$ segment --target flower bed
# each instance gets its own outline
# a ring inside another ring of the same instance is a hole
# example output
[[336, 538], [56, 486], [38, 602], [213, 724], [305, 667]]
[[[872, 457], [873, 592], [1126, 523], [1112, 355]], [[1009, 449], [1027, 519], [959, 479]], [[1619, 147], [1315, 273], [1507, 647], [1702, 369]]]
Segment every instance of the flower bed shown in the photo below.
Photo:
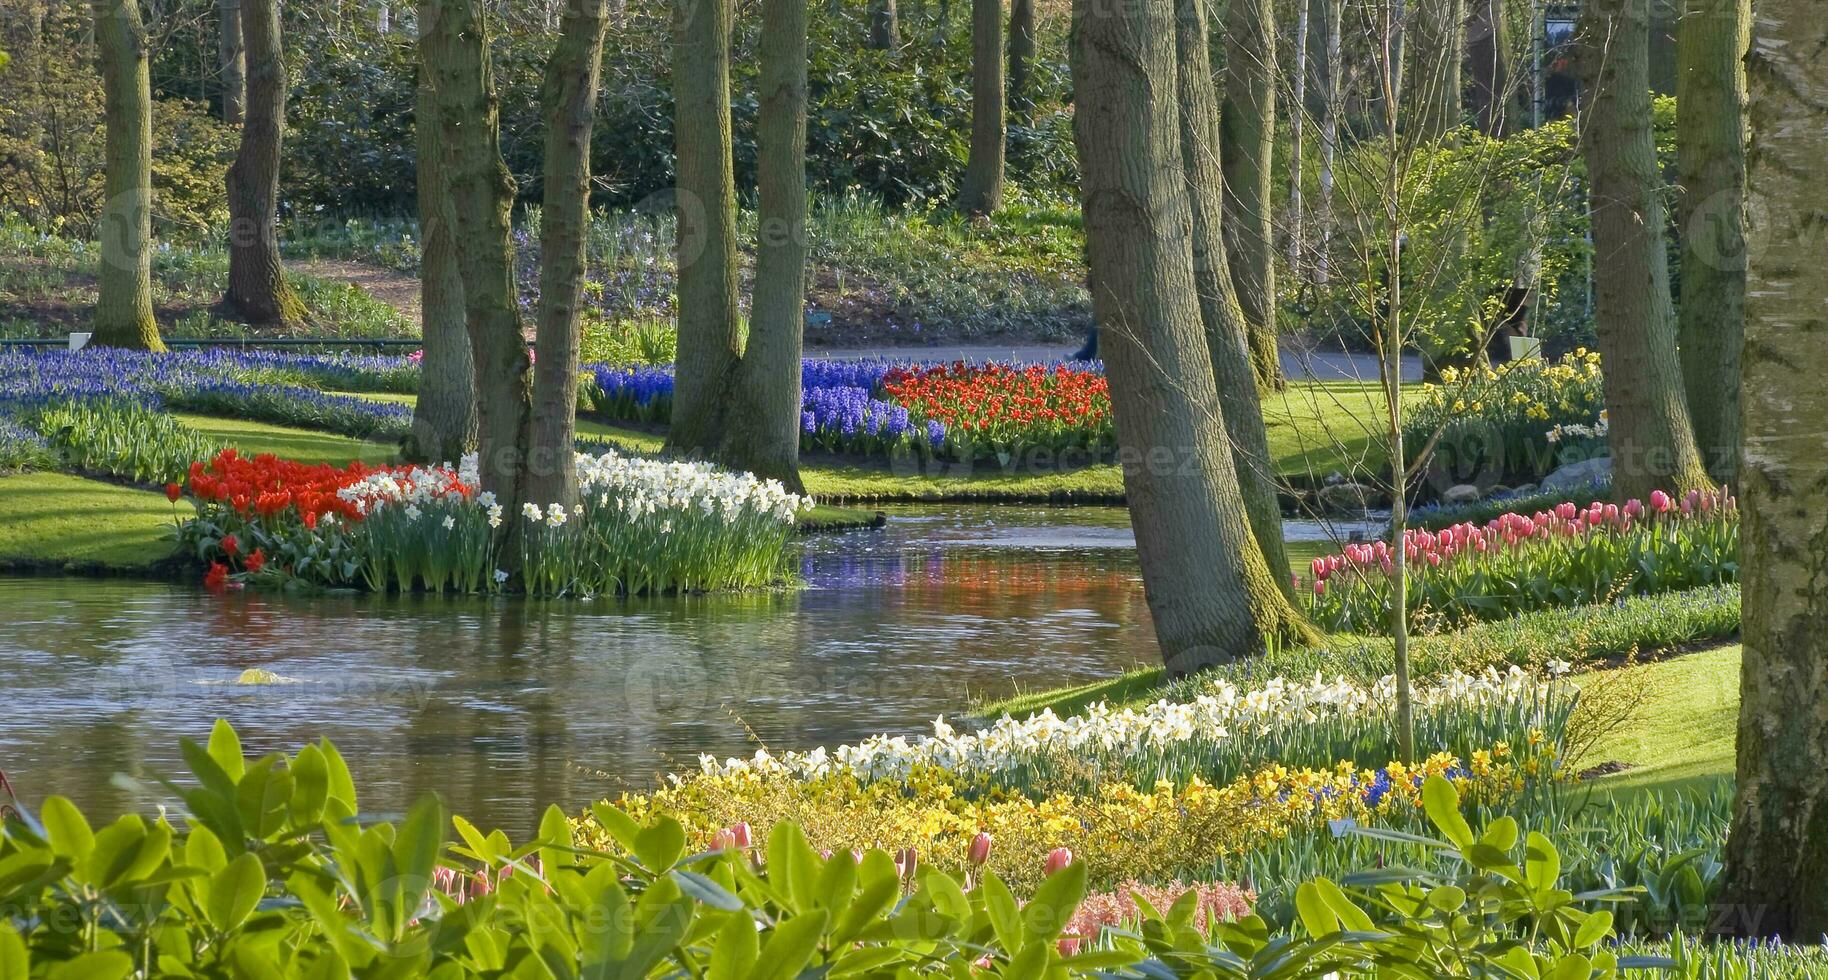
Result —
[[696, 464], [646, 462], [611, 454], [577, 457], [582, 503], [574, 509], [527, 504], [523, 511], [522, 576], [513, 580], [500, 570], [493, 531], [509, 518], [490, 494], [477, 492], [472, 459], [456, 472], [439, 467], [310, 466], [269, 456], [245, 457], [227, 449], [208, 463], [193, 463], [186, 481], [167, 487], [169, 497], [193, 502], [198, 515], [179, 526], [181, 547], [212, 565], [211, 583], [252, 582], [264, 585], [362, 586], [371, 590], [490, 592], [514, 585], [538, 595], [644, 593], [765, 586], [785, 576], [786, 547], [798, 515], [811, 501], [786, 493], [777, 483]]
[[[1327, 765], [1343, 759], [1365, 766], [1393, 757], [1397, 751], [1392, 721], [1396, 682], [1389, 676], [1369, 685], [1317, 678], [1307, 682], [1276, 679], [1247, 692], [1222, 679], [1210, 683], [1205, 692], [1186, 702], [1159, 701], [1140, 709], [1115, 710], [1102, 703], [1064, 719], [1047, 710], [1023, 719], [1004, 716], [978, 732], [959, 732], [940, 718], [931, 737], [911, 739], [881, 735], [851, 746], [772, 755], [764, 748], [748, 759], [700, 758], [701, 774], [715, 778], [744, 772], [811, 780], [839, 774], [865, 781], [905, 781], [921, 770], [942, 770], [969, 784], [1033, 792], [1119, 781], [1145, 787], [1160, 778], [1230, 780], [1274, 761], [1294, 765]], [[1502, 674], [1493, 667], [1476, 676], [1458, 672], [1414, 686], [1417, 743], [1463, 753], [1506, 741], [1539, 742], [1544, 731], [1563, 731], [1575, 700], [1570, 689], [1553, 681], [1567, 668], [1557, 664], [1549, 679], [1536, 678], [1515, 667]]]
[[[1658, 490], [1647, 505], [1634, 499], [1621, 506], [1597, 501], [1584, 508], [1568, 503], [1530, 516], [1508, 512], [1482, 526], [1464, 522], [1437, 531], [1411, 530], [1405, 536], [1405, 557], [1411, 573], [1408, 588], [1410, 619], [1418, 626], [1504, 618], [1525, 611], [1614, 600], [1624, 595], [1646, 595], [1737, 581], [1739, 525], [1736, 501], [1730, 494], [1693, 492], [1678, 501]], [[1332, 630], [1374, 633], [1388, 630], [1394, 556], [1386, 542], [1349, 545], [1343, 553], [1313, 560], [1307, 606], [1315, 621]]]
[[1552, 362], [1535, 359], [1515, 362], [1492, 369], [1457, 371], [1444, 368], [1440, 383], [1425, 385], [1405, 424], [1404, 439], [1412, 454], [1428, 444], [1439, 431], [1432, 464], [1468, 483], [1484, 473], [1501, 482], [1534, 481], [1560, 464], [1605, 455], [1605, 416], [1600, 355], [1582, 348]]
[[411, 406], [323, 392], [316, 387], [384, 388], [404, 383], [406, 359], [348, 355], [293, 355], [215, 349], [157, 354], [102, 348], [77, 352], [0, 353], [0, 414], [20, 417], [35, 409], [98, 399], [137, 401], [146, 405], [326, 430], [354, 437], [398, 438], [411, 430]]
[[[1085, 462], [1107, 457], [1114, 449], [1114, 434], [1107, 383], [1097, 365], [953, 365], [926, 367], [879, 361], [837, 362], [810, 360], [803, 362], [802, 449], [856, 455], [941, 454], [955, 459], [1008, 461], [1016, 456], [1050, 455], [1050, 462]], [[602, 414], [621, 420], [661, 422], [670, 417], [673, 380], [670, 368], [600, 366], [594, 369], [593, 407]]]

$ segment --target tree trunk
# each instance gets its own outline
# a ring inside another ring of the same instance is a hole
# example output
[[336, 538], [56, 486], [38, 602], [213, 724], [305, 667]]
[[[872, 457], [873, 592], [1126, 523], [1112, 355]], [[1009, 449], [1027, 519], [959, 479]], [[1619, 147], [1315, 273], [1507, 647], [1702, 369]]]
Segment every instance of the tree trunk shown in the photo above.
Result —
[[1462, 123], [1462, 65], [1465, 55], [1466, 0], [1415, 0], [1413, 30], [1408, 32], [1405, 47], [1411, 60], [1407, 73], [1409, 84], [1406, 97], [1412, 131], [1423, 140], [1439, 140]]
[[1341, 117], [1344, 111], [1344, 69], [1342, 47], [1344, 0], [1320, 0], [1327, 19], [1323, 27], [1325, 35], [1325, 76], [1322, 114], [1319, 127], [1319, 159], [1317, 216], [1318, 230], [1314, 268], [1315, 283], [1325, 286], [1330, 280], [1330, 257], [1334, 227], [1335, 162], [1338, 148]]
[[1223, 210], [1218, 142], [1219, 107], [1209, 55], [1209, 34], [1202, 0], [1174, 0], [1181, 150], [1191, 215], [1191, 255], [1202, 325], [1238, 484], [1257, 545], [1266, 561], [1271, 577], [1284, 591], [1272, 608], [1258, 611], [1259, 622], [1298, 622], [1301, 616], [1286, 604], [1292, 580], [1260, 397], [1248, 348], [1246, 323], [1232, 281], [1223, 237]]
[[1102, 332], [1122, 454], [1125, 482], [1148, 599], [1167, 669], [1176, 675], [1263, 652], [1270, 624], [1259, 623], [1253, 613], [1282, 599], [1253, 543], [1220, 410], [1199, 307], [1191, 246], [1192, 220], [1184, 179], [1176, 81], [1175, 18], [1170, 0], [1075, 0], [1071, 56], [1076, 98], [1075, 137], [1082, 168], [1082, 195], [1094, 311]]
[[1005, 173], [1006, 137], [1003, 25], [1001, 0], [972, 0], [972, 123], [968, 160], [958, 193], [957, 208], [968, 215], [990, 215], [1001, 206]]
[[1294, 46], [1296, 62], [1292, 74], [1293, 97], [1290, 118], [1291, 139], [1289, 193], [1286, 251], [1289, 268], [1299, 278], [1302, 265], [1304, 215], [1303, 210], [1303, 176], [1308, 103], [1309, 43], [1312, 0], [1298, 0], [1296, 37]]
[[1751, 146], [1746, 224], [1749, 264], [1743, 360], [1743, 654], [1737, 758], [1737, 792], [1727, 848], [1724, 891], [1715, 908], [1739, 911], [1738, 921], [1723, 924], [1733, 934], [1799, 940], [1828, 933], [1828, 587], [1828, 444], [1821, 433], [1828, 414], [1828, 321], [1828, 277], [1823, 273], [1820, 244], [1828, 227], [1828, 184], [1821, 175], [1828, 153], [1828, 7], [1815, 0], [1758, 0], [1749, 67]]
[[1589, 176], [1595, 270], [1595, 326], [1607, 382], [1605, 386], [1612, 449], [1614, 493], [1621, 499], [1645, 499], [1655, 489], [1686, 490], [1708, 484], [1697, 448], [1682, 385], [1664, 239], [1665, 224], [1652, 128], [1648, 74], [1649, 0], [1621, 0], [1584, 5], [1580, 17], [1582, 82], [1588, 104], [1580, 129]]
[[572, 506], [577, 503], [575, 431], [585, 262], [585, 240], [590, 218], [590, 151], [607, 21], [604, 0], [568, 0], [561, 18], [559, 39], [548, 62], [541, 97], [546, 132], [544, 187], [540, 234], [541, 266], [533, 402], [527, 466], [527, 500]]
[[673, 81], [674, 86], [678, 228], [678, 348], [673, 406], [666, 451], [681, 456], [714, 456], [722, 441], [723, 402], [733, 384], [744, 344], [738, 305], [738, 276], [729, 76], [732, 14], [729, 0], [679, 0], [676, 10]]
[[106, 134], [105, 163], [105, 197], [98, 220], [101, 260], [98, 302], [92, 319], [93, 342], [98, 345], [164, 351], [154, 315], [151, 292], [151, 102], [147, 39], [137, 0], [94, 0], [95, 32], [104, 87]]
[[1679, 28], [1677, 146], [1681, 188], [1676, 210], [1682, 250], [1678, 337], [1685, 388], [1699, 450], [1710, 477], [1721, 484], [1734, 482], [1738, 450], [1740, 355], [1746, 282], [1743, 224], [1745, 185], [1745, 73], [1743, 61], [1750, 40], [1751, 0], [1689, 0]]
[[291, 328], [301, 324], [307, 314], [303, 302], [285, 280], [277, 238], [277, 200], [287, 92], [277, 0], [240, 0], [248, 71], [246, 112], [238, 154], [226, 177], [230, 215], [228, 287], [224, 301], [225, 311], [251, 324]]
[[1029, 121], [1034, 103], [1031, 87], [1031, 68], [1037, 54], [1036, 17], [1035, 0], [1011, 0], [1011, 7], [1008, 49], [1008, 96], [1011, 111], [1025, 121]]
[[1247, 323], [1254, 370], [1260, 387], [1279, 390], [1285, 383], [1280, 366], [1276, 323], [1277, 299], [1273, 244], [1272, 166], [1275, 128], [1277, 67], [1273, 0], [1231, 0], [1226, 8], [1224, 104], [1221, 126], [1221, 165], [1224, 173], [1225, 241], [1237, 294]]
[[246, 68], [241, 11], [241, 0], [219, 0], [219, 59], [222, 97], [222, 110], [224, 122], [233, 127], [242, 124], [246, 95]]
[[[529, 356], [519, 312], [509, 218], [516, 187], [501, 157], [499, 142], [499, 108], [490, 60], [490, 41], [481, 8], [485, 0], [421, 0], [420, 17], [425, 63], [436, 87], [440, 132], [457, 237], [459, 266], [464, 282], [465, 311], [477, 382], [478, 450], [481, 482], [511, 517], [502, 536], [505, 544], [518, 530], [523, 493], [526, 439], [530, 415]], [[503, 546], [501, 561], [513, 563], [518, 549]]]
[[1472, 86], [1477, 104], [1476, 117], [1481, 132], [1490, 137], [1502, 137], [1510, 134], [1515, 96], [1512, 90], [1513, 33], [1508, 0], [1474, 0], [1484, 6], [1482, 18], [1488, 29], [1487, 36], [1471, 49], [1469, 61], [1472, 69]]
[[802, 388], [801, 356], [804, 324], [807, 244], [807, 199], [805, 165], [807, 118], [807, 14], [804, 0], [764, 0], [759, 51], [757, 146], [758, 198], [758, 233], [751, 327], [730, 403], [726, 433], [718, 459], [732, 466], [781, 481], [795, 493], [805, 492], [798, 466]]
[[415, 119], [421, 259], [422, 378], [415, 409], [411, 458], [455, 463], [476, 444], [476, 380], [465, 318], [464, 285], [459, 265], [455, 221], [447, 185], [445, 155], [440, 135], [435, 87], [429, 69], [421, 65]]
[[896, 0], [871, 0], [869, 8], [870, 18], [869, 47], [878, 50], [892, 50], [900, 46], [899, 14]]

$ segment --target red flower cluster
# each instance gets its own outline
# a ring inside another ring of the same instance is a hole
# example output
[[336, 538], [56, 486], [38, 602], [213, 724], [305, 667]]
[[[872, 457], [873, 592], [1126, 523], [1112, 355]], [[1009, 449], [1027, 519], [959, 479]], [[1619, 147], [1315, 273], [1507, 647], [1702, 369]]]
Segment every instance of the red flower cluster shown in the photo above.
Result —
[[897, 368], [887, 373], [882, 384], [886, 393], [918, 418], [940, 420], [950, 432], [970, 434], [1004, 434], [1009, 428], [1094, 429], [1110, 425], [1111, 409], [1108, 382], [1101, 373], [1035, 364], [1021, 369], [999, 364], [973, 365], [958, 363], [921, 369]]
[[[306, 527], [315, 527], [322, 517], [334, 514], [340, 519], [361, 520], [362, 513], [353, 502], [340, 498], [336, 492], [378, 472], [406, 472], [406, 468], [371, 467], [355, 461], [342, 469], [325, 464], [306, 464], [265, 454], [246, 458], [232, 448], [224, 450], [208, 463], [192, 462], [189, 473], [187, 490], [196, 500], [229, 506], [245, 518], [268, 518], [295, 510]], [[166, 489], [173, 500], [180, 489], [175, 483]], [[225, 550], [233, 556], [232, 536], [224, 541]]]

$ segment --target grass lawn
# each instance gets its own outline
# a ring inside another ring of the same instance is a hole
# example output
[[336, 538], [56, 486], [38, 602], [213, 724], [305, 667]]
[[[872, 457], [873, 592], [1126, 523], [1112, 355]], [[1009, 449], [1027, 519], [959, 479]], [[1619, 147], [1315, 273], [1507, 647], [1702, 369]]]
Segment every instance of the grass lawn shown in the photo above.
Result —
[[186, 426], [245, 453], [268, 453], [302, 462], [342, 465], [355, 460], [371, 463], [383, 463], [392, 459], [396, 448], [392, 443], [381, 441], [366, 441], [334, 434], [250, 421], [181, 413], [174, 416]]
[[26, 473], [0, 477], [0, 556], [15, 561], [89, 563], [122, 568], [145, 565], [172, 553], [168, 532], [174, 517], [174, 507], [163, 495], [58, 473]]
[[1602, 739], [1577, 764], [1583, 768], [1611, 761], [1629, 763], [1633, 768], [1594, 782], [1597, 788], [1619, 793], [1660, 792], [1730, 777], [1734, 769], [1741, 648], [1735, 644], [1652, 663], [1641, 668], [1646, 686], [1646, 700], [1637, 715]]

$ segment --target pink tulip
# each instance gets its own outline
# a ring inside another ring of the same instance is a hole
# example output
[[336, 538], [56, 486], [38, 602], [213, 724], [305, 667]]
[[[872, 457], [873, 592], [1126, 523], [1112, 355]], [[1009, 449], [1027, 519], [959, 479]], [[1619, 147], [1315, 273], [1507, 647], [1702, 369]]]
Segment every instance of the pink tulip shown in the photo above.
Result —
[[1626, 503], [1623, 509], [1624, 514], [1627, 518], [1635, 520], [1643, 514], [1644, 508], [1642, 502], [1637, 499], [1633, 498]]
[[992, 836], [987, 832], [980, 831], [973, 839], [968, 850], [968, 859], [971, 864], [980, 866], [986, 863], [992, 846]]
[[1325, 596], [1327, 581], [1323, 579], [1317, 579], [1312, 586], [1313, 593], [1317, 597]]
[[1076, 936], [1063, 936], [1058, 941], [1058, 949], [1061, 956], [1068, 958], [1077, 954], [1080, 944], [1080, 938]]
[[752, 835], [750, 825], [745, 821], [733, 825], [730, 829], [736, 847], [747, 850], [752, 845]]
[[1070, 849], [1063, 847], [1059, 847], [1050, 851], [1045, 860], [1044, 869], [1045, 873], [1050, 876], [1073, 863], [1074, 857]]
[[1650, 504], [1652, 509], [1659, 514], [1667, 513], [1673, 507], [1673, 501], [1668, 494], [1661, 490], [1653, 490], [1650, 499]]
[[902, 877], [912, 879], [918, 867], [918, 853], [915, 847], [907, 847], [900, 850], [897, 854], [895, 861], [899, 872]]
[[723, 852], [735, 850], [737, 846], [734, 834], [728, 827], [717, 831], [711, 846], [711, 850], [717, 852]]

